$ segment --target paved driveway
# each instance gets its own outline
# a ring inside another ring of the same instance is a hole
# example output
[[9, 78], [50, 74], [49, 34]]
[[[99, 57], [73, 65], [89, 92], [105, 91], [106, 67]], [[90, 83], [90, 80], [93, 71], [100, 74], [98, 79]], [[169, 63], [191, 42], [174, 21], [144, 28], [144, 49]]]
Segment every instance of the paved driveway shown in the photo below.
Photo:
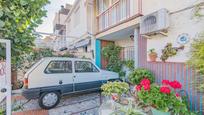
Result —
[[101, 98], [99, 93], [89, 93], [87, 94], [75, 95], [63, 97], [61, 100], [59, 105], [53, 109], [49, 110], [43, 110], [39, 107], [38, 102], [38, 100], [32, 100], [28, 102], [25, 98], [19, 95], [14, 95], [12, 98], [12, 100], [13, 104], [12, 104], [14, 112], [13, 111], [13, 115], [98, 115], [98, 109], [100, 105]]

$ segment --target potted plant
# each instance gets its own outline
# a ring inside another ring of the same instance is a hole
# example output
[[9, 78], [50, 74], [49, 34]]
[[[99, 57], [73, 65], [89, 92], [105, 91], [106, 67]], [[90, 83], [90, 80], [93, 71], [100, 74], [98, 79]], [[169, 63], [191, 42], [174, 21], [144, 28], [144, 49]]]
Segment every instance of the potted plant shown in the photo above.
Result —
[[155, 62], [157, 58], [157, 53], [156, 53], [154, 48], [152, 49], [150, 49], [149, 52], [149, 57], [150, 61]]
[[141, 101], [143, 101], [144, 104], [151, 106], [151, 110], [153, 115], [171, 115], [171, 113], [176, 114], [189, 114], [189, 112], [186, 103], [182, 101], [182, 100], [179, 94], [175, 92], [177, 88], [178, 89], [180, 89], [182, 87], [180, 83], [177, 81], [173, 81], [163, 80], [162, 82], [162, 86], [160, 86], [153, 84], [151, 86], [150, 81], [151, 80], [145, 79], [143, 79], [140, 84], [135, 87], [137, 91], [137, 95]]
[[104, 94], [106, 96], [111, 96], [114, 101], [121, 102], [121, 97], [123, 94], [127, 94], [129, 90], [129, 85], [127, 83], [123, 82], [120, 82], [117, 81], [113, 82], [109, 82], [103, 85], [102, 84], [101, 90], [102, 88], [102, 94]]

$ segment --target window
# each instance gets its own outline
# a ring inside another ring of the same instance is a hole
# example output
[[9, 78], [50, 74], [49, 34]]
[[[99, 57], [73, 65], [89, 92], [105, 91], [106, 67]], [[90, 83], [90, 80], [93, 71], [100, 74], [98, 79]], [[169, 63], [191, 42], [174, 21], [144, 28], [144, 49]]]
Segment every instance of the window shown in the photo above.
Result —
[[104, 10], [103, 8], [104, 11], [108, 9], [110, 6], [110, 1], [108, 0], [103, 0], [104, 5], [103, 3]]
[[77, 73], [90, 72], [99, 72], [97, 68], [90, 62], [86, 61], [76, 61], [75, 64], [75, 72]]
[[116, 3], [118, 0], [112, 0], [112, 4]]
[[98, 10], [98, 14], [99, 14], [103, 12], [103, 1], [102, 0], [98, 0], [97, 2]]
[[83, 48], [85, 53], [86, 52], [87, 54], [88, 50], [88, 46], [84, 46]]
[[45, 73], [49, 74], [60, 73], [72, 73], [72, 62], [70, 61], [51, 61], [45, 70]]

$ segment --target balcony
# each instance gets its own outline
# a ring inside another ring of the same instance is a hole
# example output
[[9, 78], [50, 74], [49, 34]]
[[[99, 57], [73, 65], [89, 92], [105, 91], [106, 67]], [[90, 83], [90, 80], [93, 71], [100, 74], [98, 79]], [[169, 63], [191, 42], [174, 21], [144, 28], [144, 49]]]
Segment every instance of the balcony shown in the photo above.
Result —
[[100, 33], [118, 25], [129, 20], [130, 19], [140, 16], [142, 13], [142, 0], [118, 0], [109, 7], [104, 11], [98, 15], [96, 16], [97, 20], [97, 33]]

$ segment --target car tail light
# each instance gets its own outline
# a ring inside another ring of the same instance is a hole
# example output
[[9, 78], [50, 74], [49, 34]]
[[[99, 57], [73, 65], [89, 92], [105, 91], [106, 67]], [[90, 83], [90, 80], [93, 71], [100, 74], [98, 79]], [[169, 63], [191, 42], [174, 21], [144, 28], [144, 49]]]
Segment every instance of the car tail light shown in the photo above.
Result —
[[24, 88], [26, 88], [27, 90], [28, 86], [28, 78], [24, 78]]

